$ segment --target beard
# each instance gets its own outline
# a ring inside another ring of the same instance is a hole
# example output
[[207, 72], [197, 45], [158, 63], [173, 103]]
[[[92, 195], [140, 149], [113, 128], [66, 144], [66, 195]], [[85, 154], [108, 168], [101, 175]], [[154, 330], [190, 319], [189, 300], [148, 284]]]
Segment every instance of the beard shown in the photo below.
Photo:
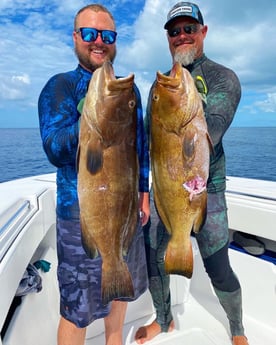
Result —
[[183, 66], [187, 66], [193, 63], [195, 59], [196, 55], [197, 52], [195, 48], [193, 48], [186, 52], [176, 52], [173, 58], [174, 62], [178, 62]]
[[[98, 68], [102, 66], [102, 63], [98, 63], [95, 61], [91, 60], [90, 56], [86, 54], [84, 54], [77, 49], [77, 47], [74, 48], [75, 55], [76, 55], [78, 59], [80, 64], [88, 70], [92, 72], [94, 71]], [[110, 61], [112, 63], [114, 62], [116, 55], [116, 48], [111, 54], [111, 52], [106, 56], [106, 60]]]

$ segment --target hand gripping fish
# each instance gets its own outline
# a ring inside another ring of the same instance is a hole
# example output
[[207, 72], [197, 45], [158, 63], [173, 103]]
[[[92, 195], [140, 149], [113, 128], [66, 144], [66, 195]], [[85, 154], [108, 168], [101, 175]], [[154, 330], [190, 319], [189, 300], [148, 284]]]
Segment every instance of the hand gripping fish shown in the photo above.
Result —
[[83, 107], [80, 125], [79, 144], [77, 157], [78, 173], [78, 192], [83, 245], [88, 257], [95, 258], [100, 252], [102, 259], [102, 298], [103, 304], [120, 297], [133, 297], [134, 293], [131, 275], [123, 257], [127, 253], [137, 228], [138, 220], [138, 160], [136, 148], [136, 98], [134, 90], [134, 74], [124, 78], [115, 79], [112, 64], [107, 61], [93, 73], [85, 99]]
[[207, 126], [202, 105], [202, 101], [197, 90], [193, 79], [189, 72], [178, 63], [175, 63], [169, 76], [164, 75], [158, 72], [151, 94], [150, 114], [151, 112], [150, 138], [151, 162], [154, 198], [158, 212], [167, 230], [171, 236], [165, 254], [165, 269], [167, 273], [183, 275], [190, 278], [193, 272], [193, 255], [190, 237], [191, 231], [198, 232], [205, 221], [207, 204], [207, 195], [206, 186], [209, 173], [209, 162], [211, 143], [207, 130]]

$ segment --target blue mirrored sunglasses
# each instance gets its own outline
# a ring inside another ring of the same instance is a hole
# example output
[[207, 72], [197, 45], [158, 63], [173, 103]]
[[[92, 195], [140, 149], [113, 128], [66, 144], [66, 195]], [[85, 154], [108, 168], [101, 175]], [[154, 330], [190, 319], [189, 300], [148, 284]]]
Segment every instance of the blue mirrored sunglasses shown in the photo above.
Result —
[[76, 30], [76, 33], [81, 33], [82, 40], [85, 42], [92, 42], [96, 40], [98, 36], [99, 32], [100, 33], [103, 43], [108, 44], [113, 44], [116, 40], [117, 33], [115, 31], [107, 30], [100, 30], [93, 28], [88, 28], [84, 27]]

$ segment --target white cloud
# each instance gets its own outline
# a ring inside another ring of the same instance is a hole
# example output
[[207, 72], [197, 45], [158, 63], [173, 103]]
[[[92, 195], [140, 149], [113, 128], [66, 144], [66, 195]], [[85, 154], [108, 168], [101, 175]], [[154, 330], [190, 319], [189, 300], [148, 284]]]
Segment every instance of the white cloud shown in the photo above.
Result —
[[124, 52], [122, 56], [118, 56], [120, 63], [130, 66], [134, 66], [134, 68], [138, 70], [149, 71], [152, 73], [153, 70], [166, 68], [170, 62], [170, 57], [167, 46], [167, 41], [165, 31], [163, 28], [167, 10], [160, 0], [147, 0], [143, 10], [137, 18], [137, 19], [133, 26], [134, 31], [133, 38], [121, 48]]
[[259, 108], [262, 111], [266, 113], [276, 113], [276, 93], [268, 93], [266, 99], [262, 101], [255, 102], [255, 106]]
[[12, 76], [12, 82], [14, 82], [20, 84], [30, 84], [30, 79], [29, 75], [25, 74], [22, 75]]
[[14, 75], [10, 77], [3, 77], [0, 83], [0, 99], [5, 100], [23, 100], [28, 94], [29, 87], [30, 83], [30, 79], [28, 75], [24, 74], [20, 75]]
[[[82, 6], [88, 4], [90, 0], [81, 0], [77, 2], [73, 0], [0, 0], [0, 22], [2, 29], [0, 48], [1, 57], [0, 62], [1, 77], [0, 82], [0, 96], [2, 109], [8, 108], [18, 100], [18, 111], [31, 105], [30, 112], [36, 112], [37, 98], [45, 82], [54, 74], [76, 68], [77, 61], [73, 51], [72, 36], [73, 20], [76, 13]], [[208, 57], [234, 69], [241, 81], [244, 95], [253, 90], [258, 93], [258, 100], [246, 97], [247, 106], [264, 111], [275, 111], [275, 87], [276, 33], [275, 18], [276, 0], [266, 0], [266, 6], [263, 6], [261, 16], [257, 0], [234, 0], [230, 2], [218, 0], [207, 1], [199, 0], [197, 2], [202, 10], [205, 20], [209, 28], [205, 44], [205, 50]], [[177, 0], [126, 0], [122, 1], [102, 0], [103, 4], [112, 11], [116, 19], [118, 35], [118, 52], [115, 64], [115, 74], [127, 75], [131, 72], [135, 72], [135, 80], [140, 89], [144, 106], [146, 102], [149, 88], [158, 70], [164, 72], [170, 68], [171, 60], [164, 25], [168, 11]]]

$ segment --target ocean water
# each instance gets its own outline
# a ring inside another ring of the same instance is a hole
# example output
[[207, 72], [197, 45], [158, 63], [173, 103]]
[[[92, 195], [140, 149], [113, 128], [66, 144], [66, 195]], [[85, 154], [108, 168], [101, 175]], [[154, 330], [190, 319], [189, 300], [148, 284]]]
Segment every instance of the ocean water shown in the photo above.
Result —
[[[238, 128], [234, 127], [228, 130], [224, 138], [224, 147], [226, 155], [227, 176], [235, 176], [276, 181], [276, 127], [242, 127]], [[48, 173], [56, 171], [55, 167], [49, 163], [43, 150], [40, 136], [39, 129], [0, 129], [0, 162], [1, 166], [0, 175], [0, 182], [6, 181], [19, 178]]]
[[224, 136], [224, 146], [226, 158], [227, 175], [234, 176], [268, 180], [276, 181], [276, 127], [242, 127], [238, 128], [234, 127], [229, 129]]
[[39, 128], [34, 129], [0, 129], [0, 166], [1, 164], [0, 182], [8, 181], [14, 179], [48, 173], [56, 171], [55, 167], [49, 163], [42, 147], [42, 142], [40, 137]]

